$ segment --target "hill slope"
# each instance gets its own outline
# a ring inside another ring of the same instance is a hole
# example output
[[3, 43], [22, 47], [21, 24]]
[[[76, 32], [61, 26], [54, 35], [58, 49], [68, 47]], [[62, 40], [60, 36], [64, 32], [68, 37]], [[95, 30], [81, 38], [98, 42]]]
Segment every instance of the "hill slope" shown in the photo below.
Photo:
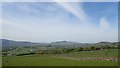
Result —
[[89, 43], [82, 43], [67, 41], [60, 41], [48, 43], [37, 43], [22, 41], [16, 41], [4, 39], [0, 39], [0, 44], [2, 44], [3, 48], [5, 47], [9, 48], [10, 47], [25, 46], [34, 46], [32, 45], [37, 46], [42, 46], [55, 47], [78, 47], [79, 46], [84, 47], [93, 46], [91, 45], [97, 46], [101, 46], [102, 44], [102, 46], [106, 45], [110, 46], [119, 44], [117, 43], [119, 42], [112, 42], [114, 43], [108, 42], [103, 42], [93, 43], [95, 44], [91, 43], [93, 44]]

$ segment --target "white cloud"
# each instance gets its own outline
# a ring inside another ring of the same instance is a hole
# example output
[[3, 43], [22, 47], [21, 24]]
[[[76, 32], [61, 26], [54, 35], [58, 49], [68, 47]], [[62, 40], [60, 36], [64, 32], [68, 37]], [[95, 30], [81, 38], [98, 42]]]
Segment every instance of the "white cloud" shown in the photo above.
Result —
[[102, 17], [100, 21], [100, 27], [103, 29], [108, 29], [110, 27], [109, 23], [106, 19], [105, 17]]
[[[74, 16], [78, 17], [82, 23], [84, 23], [87, 22], [88, 17], [87, 16], [86, 13], [83, 11], [82, 6], [80, 6], [78, 4], [75, 3], [75, 4], [74, 3], [70, 3], [70, 2], [56, 2], [56, 4], [62, 6], [64, 9], [61, 9], [63, 11], [65, 9], [66, 10], [74, 15]], [[40, 13], [40, 11], [36, 10], [36, 9], [32, 8], [33, 10], [31, 11], [31, 7], [29, 5], [26, 5], [25, 3], [19, 5], [16, 5], [18, 9], [19, 8], [21, 10], [21, 12], [27, 12], [27, 13], [31, 13], [32, 12], [32, 13]], [[49, 8], [49, 7], [48, 8], [46, 7], [46, 9], [55, 9], [51, 7]], [[55, 5], [55, 3], [53, 5]], [[23, 5], [21, 6], [21, 5]], [[79, 6], [79, 7], [78, 6]]]
[[[77, 17], [79, 18], [82, 23], [85, 23], [87, 19], [88, 19], [86, 14], [85, 13], [82, 8], [83, 7], [76, 4], [75, 6], [73, 3], [69, 2], [55, 2], [60, 5], [67, 10]], [[75, 7], [78, 6], [79, 6], [79, 8]]]

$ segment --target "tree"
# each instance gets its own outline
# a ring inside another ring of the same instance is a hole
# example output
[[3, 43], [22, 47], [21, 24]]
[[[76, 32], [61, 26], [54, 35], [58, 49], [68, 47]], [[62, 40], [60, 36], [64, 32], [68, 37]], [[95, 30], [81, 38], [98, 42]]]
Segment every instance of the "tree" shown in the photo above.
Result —
[[93, 46], [90, 47], [91, 50], [95, 50], [95, 47]]
[[78, 51], [82, 51], [84, 49], [81, 47], [79, 47]]
[[105, 44], [105, 49], [110, 49], [110, 46], [106, 45]]

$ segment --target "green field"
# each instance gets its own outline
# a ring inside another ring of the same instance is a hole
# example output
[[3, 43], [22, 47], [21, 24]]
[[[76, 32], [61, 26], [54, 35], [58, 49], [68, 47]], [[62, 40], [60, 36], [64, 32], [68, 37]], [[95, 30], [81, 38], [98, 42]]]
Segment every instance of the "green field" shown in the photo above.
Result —
[[0, 68], [2, 65], [2, 56], [0, 54]]
[[33, 55], [17, 56], [3, 56], [3, 66], [117, 66], [118, 64], [119, 63], [114, 61], [108, 60], [86, 60], [88, 59], [84, 60], [80, 60], [83, 58], [94, 58], [92, 57], [96, 58], [100, 57], [104, 58], [105, 57], [109, 58], [107, 57], [113, 58], [118, 56], [118, 50], [109, 49], [107, 50], [103, 50], [91, 51], [75, 52], [64, 54], [55, 54], [57, 55], [49, 54], [41, 55], [37, 54]]

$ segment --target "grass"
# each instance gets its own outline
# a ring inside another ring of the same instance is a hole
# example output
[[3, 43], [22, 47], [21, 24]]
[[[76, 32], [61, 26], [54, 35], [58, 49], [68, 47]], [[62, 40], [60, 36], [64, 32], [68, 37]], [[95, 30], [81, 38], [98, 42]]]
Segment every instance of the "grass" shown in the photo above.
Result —
[[2, 58], [6, 60], [3, 61], [3, 66], [114, 66], [118, 64], [116, 62], [108, 61], [97, 61], [93, 60], [95, 61], [89, 61], [91, 60], [87, 61], [89, 60], [78, 61], [65, 59], [61, 58], [56, 58], [51, 56], [47, 57], [49, 56], [44, 57], [46, 56], [42, 57], [44, 56], [38, 57], [39, 56], [35, 57], [31, 56], [33, 57], [23, 56], [18, 57], [14, 56], [16, 57], [6, 57]]
[[66, 56], [78, 58], [82, 58], [85, 57], [83, 58], [88, 57], [118, 57], [118, 50], [114, 49], [115, 50], [111, 49], [106, 49], [108, 50], [99, 50], [95, 51], [97, 50], [93, 51], [87, 51], [79, 52], [75, 52], [67, 54], [62, 55], [65, 56]]
[[106, 53], [108, 54], [107, 57], [117, 57], [117, 50], [98, 50], [100, 51], [86, 52], [75, 52], [67, 54], [57, 55], [49, 55], [51, 54], [45, 55], [36, 55], [20, 56], [7, 56], [5, 57], [4, 55], [3, 60], [3, 66], [116, 66], [119, 64], [116, 62], [111, 61], [99, 60], [72, 60], [64, 58], [60, 58], [59, 56], [63, 56], [63, 57], [65, 56], [77, 58], [82, 57], [92, 57], [92, 56], [96, 57], [103, 56], [101, 57], [106, 57], [105, 53], [106, 55]]
[[0, 67], [2, 67], [2, 56], [0, 54]]

